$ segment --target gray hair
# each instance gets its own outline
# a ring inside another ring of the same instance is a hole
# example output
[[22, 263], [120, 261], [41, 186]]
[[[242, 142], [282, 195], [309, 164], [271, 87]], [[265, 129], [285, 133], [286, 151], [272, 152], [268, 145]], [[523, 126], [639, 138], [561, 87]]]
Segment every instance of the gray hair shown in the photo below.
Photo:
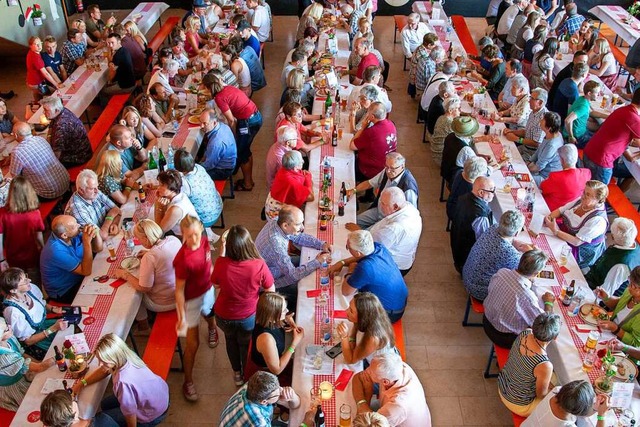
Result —
[[311, 54], [315, 49], [316, 48], [314, 43], [313, 42], [309, 40], [305, 40], [299, 47], [298, 49], [302, 49], [307, 55], [307, 56]]
[[207, 111], [209, 119], [216, 122], [219, 122], [220, 120], [219, 116], [215, 109], [209, 109], [205, 110]]
[[340, 8], [343, 15], [351, 15], [353, 12], [353, 7], [347, 4], [345, 4]]
[[477, 178], [481, 176], [485, 176], [487, 172], [488, 165], [487, 160], [479, 156], [475, 156], [470, 158], [465, 161], [463, 170], [465, 175], [467, 179], [473, 183]]
[[536, 88], [532, 90], [531, 91], [531, 95], [535, 94], [537, 99], [543, 102], [543, 105], [547, 103], [548, 97], [548, 92], [546, 89], [540, 88]]
[[447, 75], [453, 75], [457, 73], [458, 69], [458, 64], [453, 60], [448, 60], [444, 61], [442, 65], [442, 72]]
[[511, 210], [504, 212], [500, 218], [498, 228], [498, 234], [502, 237], [513, 237], [517, 235], [522, 229], [525, 221], [523, 214], [519, 211]]
[[351, 249], [361, 253], [365, 256], [369, 255], [374, 252], [375, 248], [373, 238], [370, 232], [366, 230], [359, 230], [348, 233], [348, 242]]
[[619, 217], [612, 222], [610, 227], [612, 236], [615, 244], [626, 247], [631, 247], [636, 239], [638, 232], [634, 222], [628, 218]]
[[297, 130], [290, 126], [285, 125], [278, 128], [276, 132], [277, 134], [277, 142], [284, 145], [287, 141], [295, 139], [297, 140], [298, 136]]
[[62, 100], [57, 96], [50, 96], [43, 98], [40, 102], [41, 106], [47, 105], [48, 106], [58, 112], [62, 111], [64, 107], [63, 106]]
[[490, 45], [494, 44], [494, 43], [491, 37], [487, 36], [484, 36], [479, 40], [478, 45], [481, 49], [482, 48], [488, 45]]
[[444, 49], [440, 46], [436, 46], [430, 53], [430, 58], [437, 62], [441, 62], [446, 57], [446, 53]]
[[439, 93], [440, 97], [445, 97], [443, 96], [447, 93], [451, 94], [455, 94], [455, 88], [454, 84], [450, 81], [443, 81], [438, 85]]
[[387, 154], [386, 153], [385, 159], [387, 160], [391, 160], [395, 166], [405, 165], [406, 161], [405, 157], [399, 153], [397, 152], [391, 152]]
[[163, 70], [167, 72], [177, 70], [179, 69], [179, 62], [173, 59], [169, 59], [164, 63], [163, 68]]
[[297, 167], [301, 167], [303, 165], [303, 161], [302, 156], [300, 152], [296, 150], [292, 150], [285, 153], [282, 158], [282, 167], [288, 170], [292, 170]]
[[396, 205], [401, 208], [405, 206], [406, 202], [407, 202], [405, 194], [399, 187], [396, 186], [392, 187], [387, 187], [381, 192], [380, 197], [382, 200], [382, 197], [388, 198], [388, 203], [392, 205]]
[[[456, 108], [460, 108], [461, 106], [461, 101], [459, 97], [455, 96], [452, 96], [444, 100], [443, 107], [445, 112], [449, 112]], [[446, 91], [442, 93], [439, 94], [442, 96], [446, 93]]]
[[394, 352], [386, 352], [375, 356], [372, 360], [371, 365], [375, 365], [375, 372], [377, 377], [393, 382], [400, 379], [402, 375], [403, 367], [402, 360], [399, 355]]
[[246, 393], [247, 399], [253, 402], [260, 402], [266, 400], [280, 387], [278, 377], [269, 372], [262, 371], [258, 371], [248, 380]]
[[561, 160], [563, 166], [572, 168], [576, 166], [578, 158], [578, 150], [576, 146], [572, 144], [565, 144], [558, 149], [558, 153]]
[[413, 22], [420, 22], [420, 15], [417, 13], [412, 13], [408, 15], [407, 20]]
[[585, 380], [576, 380], [563, 385], [556, 395], [556, 399], [560, 407], [571, 414], [577, 416], [586, 416], [590, 414], [596, 394], [590, 382]]
[[387, 111], [383, 103], [379, 102], [375, 102], [370, 105], [370, 106], [368, 110], [369, 113], [373, 115], [376, 119], [381, 120], [385, 119], [387, 115]]
[[363, 96], [368, 100], [373, 101], [377, 101], [379, 97], [379, 89], [373, 85], [368, 85], [363, 87], [360, 91], [359, 96]]
[[555, 339], [559, 334], [561, 323], [560, 316], [554, 313], [546, 313], [546, 312], [537, 316], [532, 325], [533, 334], [536, 339], [545, 342], [549, 342]]
[[372, 44], [370, 40], [366, 37], [363, 36], [358, 39], [358, 42], [362, 44], [362, 46], [369, 50], [372, 48]]
[[76, 187], [79, 189], [85, 189], [89, 180], [95, 180], [96, 184], [98, 181], [98, 176], [93, 170], [89, 169], [83, 169], [78, 175], [76, 179]]
[[542, 251], [537, 249], [533, 249], [524, 253], [521, 258], [518, 266], [516, 270], [518, 272], [524, 276], [529, 277], [533, 277], [537, 275], [541, 271], [542, 271], [549, 257]]
[[528, 80], [525, 76], [521, 74], [517, 74], [511, 78], [512, 83], [512, 87], [516, 87], [520, 89], [527, 89], [529, 86]]

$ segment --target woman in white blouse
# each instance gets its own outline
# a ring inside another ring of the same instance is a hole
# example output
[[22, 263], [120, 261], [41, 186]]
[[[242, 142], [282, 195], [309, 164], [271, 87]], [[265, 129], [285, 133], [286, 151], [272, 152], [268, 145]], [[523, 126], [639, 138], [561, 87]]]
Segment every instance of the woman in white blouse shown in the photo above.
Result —
[[180, 228], [180, 221], [188, 215], [200, 219], [192, 203], [189, 199], [186, 194], [182, 193], [182, 179], [181, 174], [177, 171], [172, 169], [160, 173], [157, 178], [159, 183], [157, 192], [158, 198], [155, 203], [155, 222], [160, 226], [164, 233], [170, 232], [174, 235], [178, 236], [182, 236], [182, 232]]

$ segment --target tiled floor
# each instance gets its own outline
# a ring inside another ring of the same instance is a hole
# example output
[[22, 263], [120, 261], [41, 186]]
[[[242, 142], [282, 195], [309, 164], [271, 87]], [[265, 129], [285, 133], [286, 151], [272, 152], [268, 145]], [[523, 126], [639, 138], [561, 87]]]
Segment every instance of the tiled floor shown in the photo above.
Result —
[[[407, 96], [405, 90], [408, 72], [402, 72], [402, 53], [400, 44], [393, 44], [394, 23], [391, 17], [378, 17], [375, 21], [375, 43], [391, 67], [389, 86], [394, 90], [389, 94], [394, 105], [391, 117], [398, 129], [398, 151], [406, 156], [408, 167], [417, 179], [420, 187], [420, 209], [423, 219], [423, 232], [415, 265], [407, 279], [410, 290], [409, 304], [404, 319], [409, 364], [414, 368], [422, 381], [435, 425], [511, 425], [511, 417], [497, 397], [496, 380], [482, 378], [490, 345], [481, 328], [461, 327], [466, 295], [459, 276], [452, 266], [448, 235], [445, 231], [445, 217], [444, 204], [438, 202], [440, 178], [439, 172], [431, 158], [429, 146], [421, 143], [422, 127], [415, 124], [416, 103]], [[201, 397], [196, 404], [186, 402], [181, 394], [182, 374], [170, 373], [168, 380], [171, 391], [171, 406], [167, 426], [192, 426], [217, 424], [219, 414], [229, 396], [236, 390], [222, 341], [216, 350], [201, 345], [196, 362], [196, 385]], [[266, 120], [254, 144], [254, 178], [260, 183], [264, 174], [264, 156], [273, 139], [275, 117], [281, 92], [279, 80], [284, 57], [293, 42], [293, 31], [298, 23], [294, 17], [274, 17], [275, 42], [266, 44], [266, 75], [270, 84], [254, 96]], [[251, 193], [236, 193], [236, 199], [226, 201], [224, 211], [227, 224], [244, 224], [255, 236], [263, 224], [258, 215], [267, 193], [259, 183]], [[13, 72], [0, 72], [0, 91], [14, 90], [20, 95], [8, 102], [9, 109], [21, 116], [30, 96], [24, 85], [24, 67], [22, 58], [8, 60], [5, 66]], [[479, 36], [484, 30], [484, 19], [467, 19], [471, 32]], [[206, 343], [206, 328], [202, 328], [201, 342]], [[171, 9], [164, 16], [180, 13]]]

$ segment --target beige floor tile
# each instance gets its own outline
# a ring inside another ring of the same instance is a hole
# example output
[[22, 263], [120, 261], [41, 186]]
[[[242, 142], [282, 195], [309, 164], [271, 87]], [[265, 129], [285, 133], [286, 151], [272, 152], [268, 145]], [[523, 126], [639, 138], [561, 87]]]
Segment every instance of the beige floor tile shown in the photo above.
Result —
[[[430, 369], [427, 352], [426, 346], [406, 346], [406, 351], [407, 363], [415, 370], [426, 370]], [[404, 318], [403, 321], [404, 324]]]
[[512, 425], [512, 419], [510, 413], [504, 410], [504, 406], [497, 395], [482, 397], [459, 397], [460, 407], [465, 425]]
[[475, 370], [447, 369], [430, 369], [428, 370], [416, 370], [417, 373], [425, 389], [425, 394], [429, 400], [430, 396], [444, 397], [486, 397], [486, 392], [481, 371]]
[[435, 426], [458, 426], [463, 425], [463, 419], [458, 397], [446, 397], [434, 396], [428, 398], [427, 402], [430, 409], [432, 420], [432, 424]]
[[426, 345], [429, 364], [430, 369], [454, 369], [458, 370], [469, 369], [476, 369], [484, 371], [489, 353], [490, 349], [490, 344], [487, 338], [487, 344], [462, 346], [456, 345], [446, 346], [441, 343], [430, 345]]

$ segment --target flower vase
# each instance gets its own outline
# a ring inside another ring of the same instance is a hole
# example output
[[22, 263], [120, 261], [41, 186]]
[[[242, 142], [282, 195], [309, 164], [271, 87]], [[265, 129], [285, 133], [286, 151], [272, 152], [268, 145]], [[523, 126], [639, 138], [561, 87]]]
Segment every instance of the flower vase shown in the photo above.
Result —
[[43, 24], [42, 18], [40, 17], [34, 17], [33, 20], [33, 24], [36, 26], [42, 26]]

